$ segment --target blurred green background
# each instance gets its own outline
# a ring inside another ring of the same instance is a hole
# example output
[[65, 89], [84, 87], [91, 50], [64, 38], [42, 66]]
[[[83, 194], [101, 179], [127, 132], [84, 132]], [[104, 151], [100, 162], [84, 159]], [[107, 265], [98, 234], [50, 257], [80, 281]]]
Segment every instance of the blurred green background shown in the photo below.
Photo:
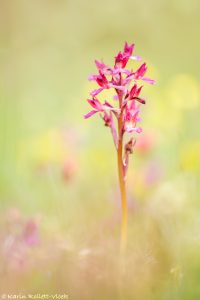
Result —
[[[0, 293], [67, 293], [70, 299], [167, 299], [195, 300], [200, 299], [200, 206], [199, 202], [200, 184], [200, 128], [199, 124], [200, 104], [200, 74], [199, 61], [200, 45], [199, 38], [200, 2], [196, 0], [151, 0], [145, 1], [133, 0], [115, 1], [21, 0], [0, 0], [0, 201]], [[138, 138], [138, 144], [132, 157], [128, 176], [129, 212], [129, 247], [125, 263], [127, 267], [124, 275], [119, 270], [118, 255], [120, 212], [115, 151], [110, 133], [96, 116], [84, 121], [83, 116], [89, 109], [86, 100], [93, 86], [86, 78], [95, 71], [94, 59], [102, 59], [109, 64], [113, 64], [113, 58], [126, 41], [136, 43], [135, 54], [140, 55], [149, 66], [148, 75], [157, 81], [157, 85], [143, 88], [148, 103], [142, 108], [142, 122], [143, 132]]]

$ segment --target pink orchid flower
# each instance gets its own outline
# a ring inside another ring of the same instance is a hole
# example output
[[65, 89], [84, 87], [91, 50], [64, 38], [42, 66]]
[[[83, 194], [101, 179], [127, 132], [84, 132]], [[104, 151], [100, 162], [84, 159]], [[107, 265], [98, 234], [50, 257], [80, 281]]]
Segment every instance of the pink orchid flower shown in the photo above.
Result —
[[86, 119], [99, 112], [105, 112], [107, 110], [114, 111], [112, 112], [117, 112], [118, 110], [119, 109], [115, 108], [110, 104], [106, 101], [105, 102], [103, 105], [97, 98], [92, 98], [94, 99], [89, 99], [87, 100], [88, 102], [94, 109], [85, 115], [84, 116], [85, 120]]
[[129, 60], [129, 59], [132, 55], [133, 50], [134, 46], [134, 44], [133, 44], [129, 46], [127, 42], [126, 42], [124, 47], [124, 51], [123, 52], [119, 52], [115, 58], [115, 67], [118, 67], [125, 68], [126, 65]]
[[[136, 141], [136, 140], [132, 135], [125, 145], [123, 139], [125, 134], [138, 134], [142, 132], [142, 128], [137, 125], [141, 121], [140, 114], [140, 109], [141, 105], [146, 103], [146, 101], [143, 97], [139, 97], [143, 86], [138, 85], [138, 81], [143, 81], [150, 84], [154, 84], [155, 81], [147, 77], [146, 78], [147, 66], [145, 62], [135, 71], [125, 69], [129, 60], [141, 60], [141, 56], [133, 56], [134, 44], [129, 44], [125, 41], [124, 49], [117, 54], [115, 58], [114, 67], [108, 66], [101, 61], [95, 60], [96, 68], [97, 66], [98, 74], [89, 76], [89, 80], [95, 81], [99, 87], [91, 92], [92, 99], [87, 100], [93, 109], [83, 117], [87, 119], [95, 114], [99, 113], [106, 126], [110, 128], [114, 143], [117, 151], [118, 163], [119, 182], [121, 194], [122, 208], [122, 214], [121, 247], [124, 248], [126, 243], [127, 213], [126, 187], [125, 186], [126, 175], [128, 168], [129, 156], [133, 151]], [[95, 97], [106, 89], [112, 89], [114, 92], [113, 100], [118, 104], [117, 107], [113, 106], [106, 100], [103, 104]]]

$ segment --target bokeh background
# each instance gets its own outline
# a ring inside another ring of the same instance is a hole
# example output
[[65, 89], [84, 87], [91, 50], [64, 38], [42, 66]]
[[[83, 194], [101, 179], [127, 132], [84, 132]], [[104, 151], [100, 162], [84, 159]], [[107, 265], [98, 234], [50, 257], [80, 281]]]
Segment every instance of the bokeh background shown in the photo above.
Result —
[[[0, 237], [0, 293], [20, 294], [53, 293], [68, 294], [70, 299], [167, 299], [195, 300], [200, 299], [200, 186], [200, 128], [199, 124], [200, 106], [200, 74], [199, 61], [200, 45], [199, 38], [200, 2], [196, 0], [150, 0], [146, 1], [132, 0], [116, 1], [48, 0], [0, 0]], [[102, 59], [109, 64], [113, 64], [113, 58], [126, 41], [136, 43], [135, 53], [142, 56], [149, 66], [148, 75], [157, 81], [156, 86], [146, 86], [144, 92], [148, 104], [142, 108], [143, 133], [139, 136], [128, 174], [129, 214], [129, 245], [125, 261], [125, 272], [121, 270], [119, 260], [120, 204], [117, 179], [116, 157], [110, 133], [97, 116], [85, 121], [83, 116], [89, 109], [86, 99], [93, 86], [87, 79], [88, 75], [95, 72], [94, 59]]]

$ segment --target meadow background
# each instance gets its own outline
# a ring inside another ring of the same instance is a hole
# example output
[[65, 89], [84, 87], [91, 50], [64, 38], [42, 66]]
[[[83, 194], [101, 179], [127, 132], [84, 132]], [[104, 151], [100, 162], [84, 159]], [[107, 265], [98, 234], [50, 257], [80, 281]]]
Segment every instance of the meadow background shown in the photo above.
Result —
[[[69, 299], [113, 299], [200, 300], [200, 180], [200, 128], [199, 124], [200, 104], [199, 30], [200, 26], [200, 2], [196, 0], [150, 0], [146, 1], [132, 0], [117, 1], [45, 0], [0, 0], [0, 293], [33, 293], [64, 293], [69, 295]], [[147, 103], [142, 110], [143, 133], [138, 137], [137, 148], [132, 156], [128, 177], [129, 211], [129, 245], [125, 261], [126, 271], [122, 274], [119, 265], [119, 243], [120, 209], [115, 151], [110, 133], [96, 116], [86, 121], [82, 117], [89, 109], [86, 99], [93, 86], [87, 79], [88, 75], [95, 72], [94, 59], [101, 59], [112, 65], [114, 55], [122, 48], [125, 41], [136, 43], [135, 54], [142, 56], [149, 66], [148, 76], [157, 80], [157, 85], [144, 88]]]

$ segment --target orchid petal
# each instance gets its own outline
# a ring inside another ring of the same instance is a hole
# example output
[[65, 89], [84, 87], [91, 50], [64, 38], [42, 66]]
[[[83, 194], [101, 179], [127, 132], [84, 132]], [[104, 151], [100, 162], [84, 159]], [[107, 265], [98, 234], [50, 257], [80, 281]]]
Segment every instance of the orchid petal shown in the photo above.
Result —
[[142, 128], [140, 127], [133, 127], [129, 125], [127, 125], [125, 129], [126, 131], [126, 132], [130, 133], [134, 132], [141, 133], [142, 132]]
[[144, 87], [142, 86], [140, 86], [137, 90], [136, 95], [134, 96], [138, 97], [140, 93], [142, 88]]
[[100, 111], [98, 110], [102, 110], [102, 105], [99, 100], [95, 99], [90, 100], [92, 99], [87, 99], [88, 102], [94, 109]]
[[96, 67], [100, 70], [102, 70], [107, 67], [103, 62], [96, 60], [95, 61]]
[[103, 89], [104, 91], [104, 89], [102, 86], [101, 88], [93, 90], [90, 94], [91, 95], [94, 97], [99, 94]]
[[138, 69], [135, 73], [136, 79], [141, 78], [139, 77], [144, 77], [142, 76], [146, 73], [147, 69], [146, 63], [143, 63]]
[[129, 58], [131, 56], [135, 45], [134, 44], [130, 44], [130, 47], [127, 42], [125, 42], [123, 55], [125, 55]]
[[141, 61], [143, 59], [139, 56], [130, 56], [131, 61], [132, 60]]
[[134, 97], [134, 100], [137, 100], [139, 103], [144, 104], [146, 103], [145, 99], [137, 97]]
[[137, 86], [135, 83], [134, 85], [131, 89], [129, 95], [130, 99], [132, 99], [134, 97], [137, 90]]
[[91, 117], [93, 115], [97, 113], [97, 111], [93, 110], [84, 115], [84, 118], [87, 119]]
[[155, 80], [151, 79], [146, 77], [145, 79], [144, 77], [140, 79], [150, 84], [154, 85], [156, 82]]
[[104, 105], [107, 106], [112, 109], [113, 107], [109, 102], [105, 101]]
[[89, 81], [96, 81], [96, 80], [98, 76], [99, 75], [90, 75], [88, 78]]

